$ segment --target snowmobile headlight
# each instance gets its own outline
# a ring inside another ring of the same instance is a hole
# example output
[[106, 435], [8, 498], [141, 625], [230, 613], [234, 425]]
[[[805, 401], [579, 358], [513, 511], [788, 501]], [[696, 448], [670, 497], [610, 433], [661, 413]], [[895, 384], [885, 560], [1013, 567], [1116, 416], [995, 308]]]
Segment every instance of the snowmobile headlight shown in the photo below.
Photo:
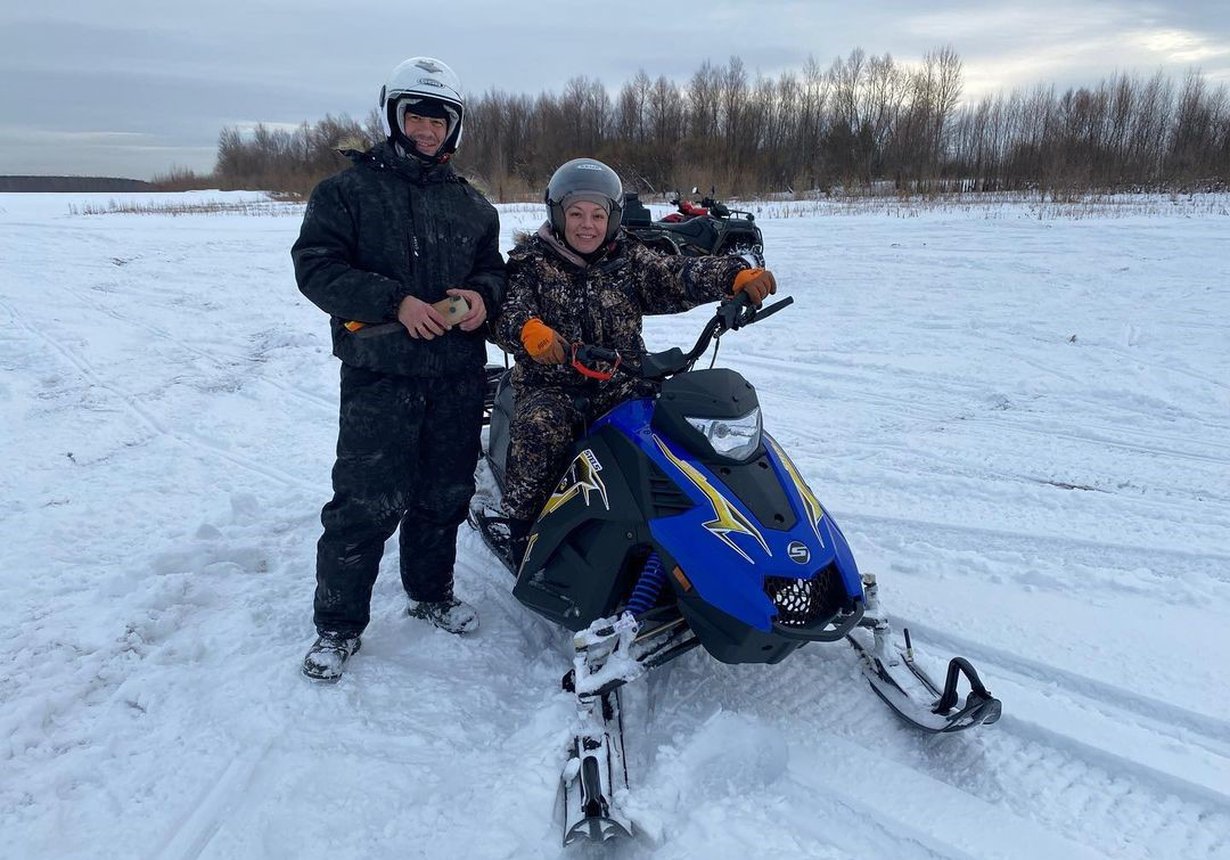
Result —
[[701, 418], [684, 416], [687, 422], [703, 435], [717, 454], [734, 460], [741, 461], [751, 456], [760, 446], [762, 429], [760, 408], [756, 407], [743, 416], [735, 418]]

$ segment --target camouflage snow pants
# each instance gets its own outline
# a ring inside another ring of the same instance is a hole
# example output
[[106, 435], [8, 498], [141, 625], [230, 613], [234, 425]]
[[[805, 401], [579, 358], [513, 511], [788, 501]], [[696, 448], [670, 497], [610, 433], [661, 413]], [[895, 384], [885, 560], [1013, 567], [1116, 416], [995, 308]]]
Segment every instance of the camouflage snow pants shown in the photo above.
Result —
[[399, 528], [400, 568], [403, 587], [412, 600], [435, 601], [451, 598], [458, 525], [465, 519], [475, 487], [474, 472], [479, 454], [485, 381], [483, 370], [434, 379], [388, 375], [342, 364], [341, 375], [340, 423], [336, 459], [332, 475], [334, 496], [320, 514], [324, 530], [317, 546], [317, 584], [313, 609], [316, 630], [358, 635], [368, 624], [372, 590], [386, 541]]
[[[536, 519], [568, 463], [579, 421], [596, 419], [623, 401], [644, 395], [644, 383], [636, 379], [627, 378], [595, 387], [566, 388], [550, 386], [538, 387], [516, 386], [514, 413], [510, 425], [508, 461], [502, 505], [504, 514], [512, 518], [530, 520]], [[581, 416], [575, 402], [578, 397], [589, 398], [588, 416]]]

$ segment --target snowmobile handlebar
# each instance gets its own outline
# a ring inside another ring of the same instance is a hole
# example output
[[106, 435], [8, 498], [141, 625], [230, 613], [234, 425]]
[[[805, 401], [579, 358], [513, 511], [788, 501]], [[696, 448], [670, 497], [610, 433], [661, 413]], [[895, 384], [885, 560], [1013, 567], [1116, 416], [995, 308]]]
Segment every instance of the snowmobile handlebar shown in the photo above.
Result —
[[[572, 345], [572, 352], [571, 365], [577, 372], [589, 378], [604, 381], [611, 379], [620, 368], [622, 363], [622, 356], [618, 351], [596, 346], [576, 343]], [[605, 362], [612, 365], [610, 371], [604, 371], [588, 366], [587, 362], [592, 363], [598, 361]], [[625, 367], [625, 372], [629, 372]]]
[[[722, 301], [689, 352], [685, 353], [677, 346], [658, 353], [643, 353], [638, 356], [626, 356], [615, 350], [591, 344], [572, 344], [572, 367], [586, 377], [601, 380], [609, 380], [618, 372], [645, 379], [662, 379], [689, 369], [717, 338], [728, 331], [733, 331], [772, 315], [793, 303], [793, 297], [788, 296], [770, 305], [757, 307], [745, 292]], [[599, 370], [591, 365], [600, 362], [610, 364], [610, 370]], [[625, 363], [625, 358], [640, 360]]]

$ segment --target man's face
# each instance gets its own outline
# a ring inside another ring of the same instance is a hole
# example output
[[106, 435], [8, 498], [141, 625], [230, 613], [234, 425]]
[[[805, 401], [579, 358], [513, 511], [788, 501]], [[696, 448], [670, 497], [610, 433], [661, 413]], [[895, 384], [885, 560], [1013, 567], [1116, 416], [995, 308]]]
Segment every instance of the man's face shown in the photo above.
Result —
[[403, 130], [407, 138], [411, 139], [420, 153], [427, 156], [435, 156], [445, 138], [447, 131], [447, 122], [444, 118], [424, 117], [407, 111], [404, 116], [404, 125]]
[[565, 212], [565, 237], [569, 245], [582, 254], [589, 254], [596, 250], [604, 241], [608, 223], [608, 212], [600, 205], [587, 201], [578, 201], [568, 206]]

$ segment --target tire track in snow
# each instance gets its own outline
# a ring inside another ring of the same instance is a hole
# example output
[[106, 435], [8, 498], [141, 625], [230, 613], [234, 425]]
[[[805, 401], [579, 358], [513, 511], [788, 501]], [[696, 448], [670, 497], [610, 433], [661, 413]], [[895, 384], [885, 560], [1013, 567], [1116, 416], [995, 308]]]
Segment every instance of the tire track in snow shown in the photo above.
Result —
[[245, 802], [273, 746], [273, 740], [269, 740], [255, 755], [249, 755], [248, 749], [237, 752], [176, 822], [158, 846], [146, 856], [151, 860], [197, 860], [207, 849], [211, 841], [234, 812], [246, 806]]
[[[695, 684], [709, 689], [705, 701], [771, 720], [795, 744], [814, 751], [814, 764], [795, 758], [794, 769], [820, 773], [850, 771], [846, 790], [840, 780], [824, 777], [830, 793], [849, 795], [850, 804], [877, 810], [876, 826], [889, 829], [900, 826], [927, 831], [936, 815], [955, 822], [995, 820], [995, 827], [978, 828], [979, 833], [1048, 833], [1093, 855], [1150, 858], [1213, 856], [1230, 848], [1230, 802], [1217, 792], [1137, 762], [1134, 767], [1089, 745], [1011, 717], [1011, 700], [1001, 723], [958, 736], [925, 736], [902, 724], [875, 697], [858, 669], [855, 656], [845, 648], [822, 646], [796, 655], [777, 667], [692, 668]], [[1110, 831], [1121, 835], [1115, 844], [1087, 844], [1083, 834], [1103, 835]], [[852, 784], [860, 775], [879, 774], [880, 791]], [[1221, 743], [1216, 737], [1192, 743], [1193, 752]], [[1183, 718], [1193, 727], [1209, 728], [1195, 715]], [[875, 797], [896, 797], [896, 803], [876, 806]], [[931, 797], [937, 790], [945, 794], [945, 803], [933, 804]], [[1014, 856], [1072, 856], [1062, 851], [1052, 855], [1024, 852]], [[1148, 718], [1136, 715], [1136, 722], [1148, 728]], [[954, 853], [966, 850], [963, 843], [953, 842]]]
[[[1132, 421], [1143, 416], [1155, 422], [1158, 418], [1152, 409], [1126, 407], [1119, 401], [1082, 399], [1079, 392], [1047, 394], [1048, 401], [1081, 399], [1092, 407], [1090, 413], [1082, 413], [1079, 431], [1057, 427], [1054, 412], [1037, 413], [1046, 425], [1037, 427], [998, 417], [986, 402], [988, 384], [913, 372], [896, 367], [872, 368], [855, 373], [845, 365], [826, 362], [793, 362], [786, 364], [778, 360], [740, 354], [740, 367], [760, 365], [772, 373], [772, 383], [757, 386], [762, 393], [787, 399], [821, 402], [826, 398], [813, 392], [844, 394], [857, 390], [859, 402], [891, 408], [894, 415], [912, 416], [921, 421], [944, 423], [957, 419], [974, 420], [984, 426], [999, 427], [1033, 437], [1053, 438], [1057, 436], [1078, 442], [1112, 446], [1125, 451], [1148, 454], [1161, 454], [1218, 465], [1230, 464], [1230, 445], [1213, 440], [1230, 438], [1230, 425], [1217, 421], [1218, 411], [1197, 417], [1208, 432], [1200, 442], [1202, 451], [1176, 447], [1173, 437], [1141, 428]], [[1095, 419], [1109, 412], [1123, 417], [1101, 424]], [[884, 390], [886, 378], [903, 391], [899, 394]], [[757, 376], [743, 367], [744, 374], [756, 384]], [[1032, 411], [1017, 410], [1014, 415], [1033, 415]], [[911, 391], [929, 392], [925, 400]], [[815, 371], [822, 371], [816, 381], [809, 377]], [[1181, 434], [1177, 434], [1182, 441], [1193, 441]], [[979, 406], [977, 413], [971, 413], [972, 406]]]
[[[845, 661], [819, 660], [820, 676], [800, 680], [809, 671], [793, 658], [777, 666], [722, 666], [701, 655], [677, 664], [678, 669], [661, 695], [665, 712], [648, 726], [650, 745], [684, 745], [684, 752], [670, 759], [665, 769], [651, 765], [644, 779], [651, 780], [639, 805], [659, 802], [655, 794], [664, 794], [663, 805], [676, 804], [672, 829], [691, 828], [689, 803], [672, 798], [671, 785], [688, 785], [697, 763], [687, 764], [690, 739], [705, 732], [714, 710], [754, 716], [784, 741], [788, 751], [788, 769], [779, 780], [747, 786], [741, 794], [744, 807], [765, 802], [812, 810], [812, 818], [790, 820], [790, 833], [833, 847], [835, 856], [969, 859], [990, 856], [1028, 860], [1041, 856], [1071, 858], [1102, 856], [997, 802], [978, 797], [947, 783], [930, 768], [904, 765], [885, 743], [897, 726], [857, 672]], [[750, 755], [736, 743], [731, 762], [722, 762], [727, 782], [757, 764], [741, 761]], [[980, 749], [976, 738], [944, 738], [967, 761], [960, 747]], [[925, 744], [926, 737], [902, 730], [904, 741]], [[844, 657], [847, 648], [829, 646]]]
[[[848, 532], [868, 535], [871, 541], [887, 527], [892, 530], [923, 533], [925, 538], [914, 536], [910, 543], [954, 547], [979, 547], [981, 552], [997, 551], [1018, 553], [1025, 559], [1037, 553], [1037, 541], [1044, 539], [1048, 546], [1048, 555], [1089, 566], [1128, 570], [1139, 566], [1147, 558], [1152, 569], [1161, 574], [1171, 570], [1181, 570], [1184, 575], [1197, 574], [1218, 582], [1230, 584], [1230, 554], [1186, 549], [1180, 546], [1159, 547], [1082, 539], [1066, 535], [1024, 535], [1016, 532], [976, 526], [848, 511], [834, 514]], [[856, 530], [847, 524], [859, 523]]]
[[[1171, 437], [1126, 425], [1099, 425], [1095, 423], [1082, 423], [1080, 432], [1065, 430], [1043, 420], [1044, 426], [1029, 426], [1017, 421], [1008, 421], [989, 413], [980, 415], [976, 419], [981, 425], [1052, 441], [1058, 438], [1085, 444], [1095, 444], [1133, 453], [1152, 455], [1162, 455], [1178, 459], [1221, 466], [1230, 465], [1230, 448], [1206, 439], [1200, 442], [1208, 451], [1185, 450], [1175, 446]], [[1230, 435], [1230, 428], [1226, 428], [1226, 435]], [[1202, 420], [1207, 430], [1212, 429]], [[1181, 437], [1186, 441], [1192, 441], [1187, 437]], [[1104, 409], [1106, 404], [1098, 404]]]
[[212, 440], [198, 434], [187, 436], [175, 432], [161, 421], [155, 414], [141, 405], [137, 397], [118, 388], [107, 380], [80, 354], [26, 321], [13, 311], [13, 323], [28, 333], [73, 366], [91, 384], [110, 393], [118, 399], [134, 417], [157, 435], [171, 439], [193, 450], [207, 449], [214, 455], [235, 465], [285, 485], [315, 491], [319, 489], [318, 484], [236, 455]]
[[1194, 711], [1117, 686], [946, 633], [922, 623], [897, 619], [898, 624], [911, 630], [937, 652], [957, 654], [973, 659], [984, 679], [1008, 705], [998, 727], [1018, 737], [1068, 753], [1113, 775], [1129, 774], [1162, 796], [1169, 794], [1191, 808], [1204, 807], [1220, 815], [1221, 829], [1211, 834], [1230, 847], [1230, 721]]
[[1230, 721], [1194, 711], [1120, 687], [948, 633], [921, 622], [894, 617], [896, 627], [909, 629], [930, 645], [947, 652], [970, 655], [976, 665], [992, 666], [1030, 682], [1059, 685], [1065, 694], [1080, 697], [1102, 711], [1128, 717], [1154, 732], [1186, 744], [1197, 744], [1211, 754], [1227, 759], [1227, 784], [1230, 788]]
[[[1203, 415], [1199, 419], [1208, 437], [1199, 439], [1202, 450], [1178, 447], [1170, 436], [1132, 426], [1132, 421], [1140, 417], [1141, 411], [1129, 410], [1121, 423], [1105, 424], [1083, 420], [1078, 430], [1064, 428], [1053, 411], [1038, 412], [1027, 419], [1017, 418], [1024, 410], [1015, 410], [1013, 420], [1004, 419], [991, 405], [980, 404], [974, 412], [969, 401], [949, 403], [945, 409], [921, 406], [918, 399], [873, 392], [859, 392], [860, 404], [872, 403], [889, 408], [894, 416], [911, 416], [917, 421], [938, 426], [956, 423], [993, 431], [999, 435], [1011, 433], [1051, 443], [1058, 438], [1080, 444], [1113, 448], [1127, 453], [1170, 457], [1195, 463], [1223, 466], [1230, 464], [1230, 447], [1213, 440], [1230, 436], [1230, 426], [1220, 435], [1221, 427], [1210, 423]], [[1175, 434], [1184, 442], [1194, 442], [1190, 435]], [[782, 396], [772, 389], [765, 389], [764, 394]], [[1108, 405], [1101, 402], [1094, 405], [1101, 411]], [[875, 380], [868, 380], [869, 385], [875, 384]]]
[[[216, 371], [230, 372], [234, 367], [259, 366], [264, 362], [261, 358], [250, 355], [237, 355], [233, 353], [222, 355], [197, 346], [165, 329], [144, 320], [135, 319], [103, 305], [94, 296], [84, 295], [80, 299], [83, 304], [89, 304], [102, 315], [134, 327], [163, 341], [174, 344], [176, 350], [189, 353], [209, 363]], [[247, 380], [282, 391], [313, 407], [322, 407], [331, 415], [337, 412], [337, 401], [305, 389], [263, 376], [250, 375]]]
[[[1033, 860], [1040, 857], [1072, 859], [1105, 857], [1102, 851], [1054, 833], [1040, 823], [1021, 817], [1012, 809], [975, 798], [925, 773], [903, 769], [888, 759], [869, 758], [864, 747], [829, 736], [800, 746], [827, 764], [822, 768], [810, 768], [797, 764], [791, 768], [791, 777], [803, 790], [829, 798], [831, 803], [849, 808], [848, 820], [858, 821], [858, 831], [843, 845], [851, 856], [913, 857], [921, 853], [948, 858], [1015, 858]], [[896, 850], [869, 852], [865, 832], [870, 825], [878, 832], [892, 834], [899, 844]], [[814, 821], [814, 825], [832, 831], [829, 821]]]

